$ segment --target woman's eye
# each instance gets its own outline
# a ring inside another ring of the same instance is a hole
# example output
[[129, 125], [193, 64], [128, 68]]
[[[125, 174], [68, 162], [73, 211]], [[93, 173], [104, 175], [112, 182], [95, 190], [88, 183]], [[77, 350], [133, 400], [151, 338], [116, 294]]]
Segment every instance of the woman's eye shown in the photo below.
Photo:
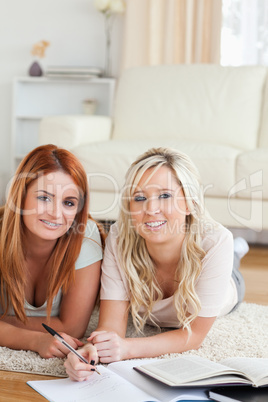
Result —
[[134, 199], [134, 201], [140, 202], [141, 201], [145, 201], [146, 199], [146, 197], [142, 196], [135, 196]]
[[172, 197], [171, 196], [171, 194], [169, 193], [164, 193], [160, 195], [160, 198], [164, 198], [164, 199]]
[[74, 207], [75, 205], [75, 203], [71, 201], [67, 200], [65, 202], [64, 200], [64, 205], [68, 207]]
[[42, 201], [46, 201], [46, 202], [50, 200], [49, 197], [45, 196], [38, 196], [37, 198]]

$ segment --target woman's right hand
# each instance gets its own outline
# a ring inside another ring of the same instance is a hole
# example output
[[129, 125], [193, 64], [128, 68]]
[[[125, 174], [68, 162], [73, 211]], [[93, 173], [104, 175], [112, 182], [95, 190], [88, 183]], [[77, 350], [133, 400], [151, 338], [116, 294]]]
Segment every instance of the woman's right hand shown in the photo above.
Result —
[[[55, 357], [62, 358], [66, 357], [70, 352], [62, 343], [55, 338], [48, 334], [43, 333], [39, 333], [39, 336], [35, 337], [35, 347], [31, 350], [35, 350], [43, 358], [51, 358]], [[64, 333], [59, 333], [64, 339], [67, 343], [75, 349], [84, 345], [83, 342]]]
[[98, 361], [98, 356], [96, 347], [90, 343], [87, 343], [83, 348], [79, 349], [79, 353], [84, 357], [90, 362], [94, 361], [94, 365], [84, 363], [73, 353], [69, 353], [64, 365], [66, 369], [66, 372], [71, 380], [75, 381], [79, 381], [79, 382], [87, 380], [94, 372], [94, 366]]

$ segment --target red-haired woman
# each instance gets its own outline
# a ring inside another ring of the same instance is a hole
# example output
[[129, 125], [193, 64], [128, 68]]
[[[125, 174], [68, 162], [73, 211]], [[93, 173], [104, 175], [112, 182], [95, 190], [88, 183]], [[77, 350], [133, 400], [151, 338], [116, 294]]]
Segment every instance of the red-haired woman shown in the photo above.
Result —
[[75, 156], [68, 151], [52, 145], [44, 145], [35, 149], [26, 156], [20, 164], [13, 179], [6, 203], [0, 210], [0, 345], [13, 349], [33, 350], [45, 358], [56, 357], [65, 357], [69, 351], [42, 328], [41, 322], [48, 323], [66, 339], [75, 349], [83, 344], [77, 339], [83, 336], [95, 304], [99, 289], [102, 254], [104, 237], [97, 225], [88, 213], [89, 199], [87, 176], [82, 166]]

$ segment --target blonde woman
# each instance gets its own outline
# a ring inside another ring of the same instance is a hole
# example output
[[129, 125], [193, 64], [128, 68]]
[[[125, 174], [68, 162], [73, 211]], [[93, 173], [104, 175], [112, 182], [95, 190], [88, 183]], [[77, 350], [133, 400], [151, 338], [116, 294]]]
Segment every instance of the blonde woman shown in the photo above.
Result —
[[[217, 317], [229, 313], [242, 301], [244, 293], [244, 281], [238, 269], [233, 269], [233, 235], [225, 228], [211, 219], [205, 212], [201, 187], [197, 170], [189, 158], [175, 150], [163, 148], [149, 150], [135, 161], [127, 172], [119, 220], [111, 228], [107, 239], [102, 268], [100, 317], [98, 327], [88, 339], [96, 348], [100, 362], [105, 363], [126, 359], [157, 356], [168, 353], [177, 353], [199, 348]], [[170, 330], [150, 337], [125, 338], [128, 314], [130, 310], [135, 328], [142, 334], [145, 323], [162, 327], [170, 327]], [[65, 364], [69, 377], [80, 382], [90, 375], [89, 369], [74, 356], [69, 355]], [[88, 352], [81, 348], [81, 353], [88, 357]]]
[[13, 349], [31, 350], [39, 353], [42, 358], [65, 357], [69, 351], [42, 328], [42, 322], [49, 324], [57, 331], [75, 348], [83, 345], [78, 339], [83, 336], [98, 294], [100, 281], [100, 268], [102, 257], [102, 241], [98, 227], [88, 213], [89, 195], [87, 177], [81, 164], [74, 155], [53, 145], [45, 145], [35, 149], [26, 156], [19, 166], [12, 182], [6, 203], [0, 210], [0, 345]]

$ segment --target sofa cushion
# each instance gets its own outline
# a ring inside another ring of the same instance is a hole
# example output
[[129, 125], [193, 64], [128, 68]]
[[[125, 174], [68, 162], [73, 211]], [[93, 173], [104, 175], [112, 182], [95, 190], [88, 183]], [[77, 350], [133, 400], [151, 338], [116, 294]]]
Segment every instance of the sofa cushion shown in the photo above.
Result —
[[235, 197], [253, 199], [251, 198], [259, 199], [268, 200], [268, 148], [260, 148], [252, 151], [245, 152], [239, 155], [237, 159], [237, 175], [236, 173], [237, 193]]
[[209, 196], [226, 197], [230, 188], [234, 185], [235, 179], [235, 174], [236, 158], [241, 151], [231, 147], [208, 143], [185, 140], [155, 140], [131, 141], [113, 140], [85, 145], [71, 149], [72, 151], [82, 162], [87, 172], [91, 191], [114, 191], [119, 192], [124, 183], [124, 178], [127, 170], [136, 157], [152, 147], [167, 146], [175, 148], [189, 155], [199, 170], [201, 176], [205, 194]]
[[43, 144], [52, 143], [56, 145], [63, 146], [67, 149], [70, 149], [76, 146], [86, 143], [103, 140], [108, 140], [110, 137], [112, 122], [108, 116], [68, 115], [58, 115], [56, 116], [48, 116], [42, 119], [39, 126], [39, 144]]
[[162, 138], [195, 140], [232, 146], [245, 149], [251, 149], [256, 148], [262, 101], [262, 95], [266, 72], [266, 68], [261, 66], [225, 67], [213, 65], [173, 65], [169, 66], [149, 66], [130, 69], [125, 71], [121, 77], [118, 86], [115, 106], [113, 139], [141, 139], [145, 138], [153, 140]]

